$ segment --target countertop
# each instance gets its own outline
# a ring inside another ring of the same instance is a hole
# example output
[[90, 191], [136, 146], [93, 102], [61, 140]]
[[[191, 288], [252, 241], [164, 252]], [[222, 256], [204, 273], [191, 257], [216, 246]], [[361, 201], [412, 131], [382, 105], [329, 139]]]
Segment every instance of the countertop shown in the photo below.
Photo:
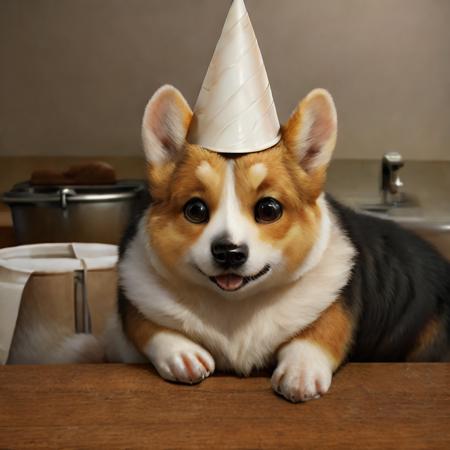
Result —
[[[403, 224], [419, 231], [423, 228], [425, 232], [437, 230], [450, 232], [450, 161], [407, 161], [399, 173], [404, 185], [402, 190], [417, 202], [417, 208], [395, 208], [388, 214]], [[332, 160], [328, 173], [326, 190], [344, 203], [356, 208], [361, 204], [375, 204], [380, 201], [379, 186], [380, 180], [381, 160], [338, 160]], [[55, 170], [62, 170], [74, 164], [101, 159], [111, 164], [116, 170], [119, 179], [134, 178], [141, 179], [145, 177], [145, 163], [142, 157], [121, 157], [65, 158], [45, 157], [23, 158], [8, 158], [7, 164], [0, 159], [0, 193], [7, 191], [16, 183], [28, 179], [32, 171], [36, 169], [51, 168]], [[0, 247], [3, 241], [13, 246], [12, 220], [9, 208], [0, 201], [0, 231], [5, 237], [0, 236]]]
[[[403, 224], [415, 228], [424, 228], [429, 229], [440, 228], [446, 231], [450, 231], [450, 162], [438, 161], [406, 161], [404, 167], [400, 169], [399, 175], [403, 185], [401, 189], [414, 203], [411, 207], [392, 208], [388, 215]], [[331, 163], [327, 179], [327, 191], [344, 203], [356, 208], [364, 204], [375, 204], [380, 203], [380, 185], [381, 161], [365, 160], [336, 160]]]
[[165, 382], [148, 366], [115, 365], [15, 366], [0, 366], [0, 448], [137, 448], [194, 448], [198, 449], [237, 448], [300, 448], [323, 449], [331, 448], [430, 449], [450, 449], [450, 364], [398, 364], [348, 364], [336, 375], [330, 392], [321, 399], [302, 404], [292, 404], [277, 396], [271, 391], [269, 378], [262, 376], [243, 378], [227, 375], [214, 375], [199, 385], [187, 386]]
[[[416, 199], [425, 216], [431, 220], [450, 222], [450, 161], [407, 161], [399, 173], [404, 185], [402, 190]], [[111, 164], [115, 169], [119, 179], [130, 178], [141, 179], [145, 177], [145, 163], [143, 158], [137, 157], [131, 157], [63, 158], [47, 157], [21, 158], [8, 158], [8, 164], [2, 163], [0, 157], [0, 194], [10, 189], [14, 184], [28, 179], [33, 170], [49, 168], [55, 170], [67, 169], [70, 165], [90, 161], [103, 160]], [[341, 200], [350, 203], [356, 203], [360, 200], [367, 201], [379, 201], [379, 191], [381, 160], [345, 160], [337, 159], [332, 161], [328, 173], [326, 190]], [[11, 222], [7, 206], [0, 201], [0, 226]]]

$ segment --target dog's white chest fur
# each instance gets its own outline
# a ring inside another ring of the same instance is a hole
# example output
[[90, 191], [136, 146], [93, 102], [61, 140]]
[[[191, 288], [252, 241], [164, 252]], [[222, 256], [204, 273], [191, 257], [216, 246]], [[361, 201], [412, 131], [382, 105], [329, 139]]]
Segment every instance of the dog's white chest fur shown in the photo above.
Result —
[[[248, 298], [230, 301], [205, 288], [179, 283], [170, 283], [157, 273], [151, 261], [151, 251], [148, 247], [144, 227], [140, 226], [138, 232], [128, 248], [120, 264], [120, 282], [128, 299], [152, 322], [179, 331], [201, 345], [211, 353], [218, 369], [247, 374], [254, 368], [260, 368], [271, 362], [278, 347], [311, 323], [334, 301], [347, 282], [351, 270], [354, 249], [337, 225], [333, 224], [328, 246], [317, 264], [297, 281], [271, 289]], [[131, 359], [124, 346], [120, 359], [127, 361]]]

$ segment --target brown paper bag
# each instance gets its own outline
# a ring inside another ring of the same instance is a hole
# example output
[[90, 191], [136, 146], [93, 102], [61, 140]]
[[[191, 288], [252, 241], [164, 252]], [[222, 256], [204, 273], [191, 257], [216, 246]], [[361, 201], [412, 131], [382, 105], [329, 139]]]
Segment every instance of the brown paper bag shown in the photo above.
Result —
[[40, 244], [0, 250], [0, 363], [42, 363], [64, 361], [64, 358], [55, 356], [64, 340], [78, 333], [92, 333], [98, 337], [103, 333], [107, 319], [116, 306], [116, 273], [117, 251], [116, 246], [100, 244]]

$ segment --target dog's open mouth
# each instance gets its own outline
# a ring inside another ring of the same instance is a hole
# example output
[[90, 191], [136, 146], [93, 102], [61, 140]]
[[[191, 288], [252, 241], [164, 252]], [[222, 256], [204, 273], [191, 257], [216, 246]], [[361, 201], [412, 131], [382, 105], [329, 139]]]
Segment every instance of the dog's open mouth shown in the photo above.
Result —
[[237, 274], [229, 273], [208, 278], [217, 285], [221, 289], [225, 291], [236, 291], [244, 286], [250, 282], [254, 281], [269, 272], [270, 266], [266, 264], [261, 271], [254, 275], [248, 276], [242, 276]]

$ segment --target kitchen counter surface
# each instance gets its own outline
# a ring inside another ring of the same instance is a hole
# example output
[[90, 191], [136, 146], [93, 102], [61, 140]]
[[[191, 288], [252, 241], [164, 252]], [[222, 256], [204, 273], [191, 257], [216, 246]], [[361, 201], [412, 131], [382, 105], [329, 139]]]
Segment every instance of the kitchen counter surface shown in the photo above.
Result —
[[137, 448], [241, 448], [302, 448], [325, 449], [329, 448], [436, 449], [450, 449], [450, 364], [349, 364], [336, 375], [330, 393], [321, 399], [302, 404], [291, 404], [271, 392], [269, 377], [258, 376], [245, 379], [226, 375], [215, 375], [197, 386], [182, 386], [163, 381], [147, 366], [108, 365], [50, 366], [0, 366], [0, 448]]
[[[401, 180], [405, 183], [402, 190], [411, 195], [417, 200], [424, 216], [429, 220], [440, 222], [450, 222], [450, 161], [406, 161], [405, 165], [399, 172]], [[378, 202], [380, 198], [379, 189], [381, 165], [381, 160], [343, 160], [337, 159], [332, 161], [328, 173], [326, 189], [339, 199], [351, 204], [356, 204], [360, 201], [367, 202]], [[119, 179], [129, 178], [140, 179], [145, 178], [145, 164], [143, 158], [137, 157], [114, 157], [80, 158], [52, 158], [48, 157], [32, 158], [18, 158], [8, 158], [8, 164], [2, 164], [0, 159], [0, 193], [8, 191], [14, 184], [28, 179], [33, 170], [49, 168], [55, 170], [63, 170], [73, 164], [91, 161], [102, 160], [110, 164], [115, 168]], [[8, 207], [0, 201], [0, 226], [12, 223]]]
[[[404, 222], [409, 219], [417, 221], [417, 227], [433, 228], [433, 226], [441, 227], [448, 231], [450, 230], [450, 162], [437, 161], [406, 161], [404, 167], [400, 169], [399, 175], [403, 185], [401, 189], [414, 204], [408, 207], [393, 208], [390, 213], [391, 218], [396, 218]], [[327, 179], [327, 191], [343, 202], [353, 207], [357, 208], [364, 204], [379, 204], [381, 199], [380, 193], [381, 161], [365, 160], [336, 160], [331, 163]]]
[[[402, 189], [415, 203], [415, 207], [394, 208], [389, 212], [389, 216], [417, 231], [427, 239], [430, 232], [448, 233], [450, 229], [450, 161], [407, 161], [399, 173], [404, 185]], [[381, 160], [341, 160], [337, 159], [332, 161], [328, 173], [326, 190], [343, 202], [357, 208], [363, 204], [377, 204], [380, 200], [379, 186], [380, 180]], [[101, 159], [115, 167], [119, 179], [133, 178], [138, 179], [144, 178], [145, 164], [142, 157], [127, 157], [75, 158], [53, 158], [49, 157], [31, 158], [8, 158], [8, 165], [0, 163], [0, 193], [9, 190], [13, 184], [27, 179], [33, 170], [47, 168], [62, 170], [73, 164]], [[12, 229], [12, 220], [9, 208], [0, 201], [0, 247], [15, 244]], [[445, 246], [447, 250], [443, 253], [450, 256], [450, 238]], [[430, 240], [436, 245], [436, 241]]]

